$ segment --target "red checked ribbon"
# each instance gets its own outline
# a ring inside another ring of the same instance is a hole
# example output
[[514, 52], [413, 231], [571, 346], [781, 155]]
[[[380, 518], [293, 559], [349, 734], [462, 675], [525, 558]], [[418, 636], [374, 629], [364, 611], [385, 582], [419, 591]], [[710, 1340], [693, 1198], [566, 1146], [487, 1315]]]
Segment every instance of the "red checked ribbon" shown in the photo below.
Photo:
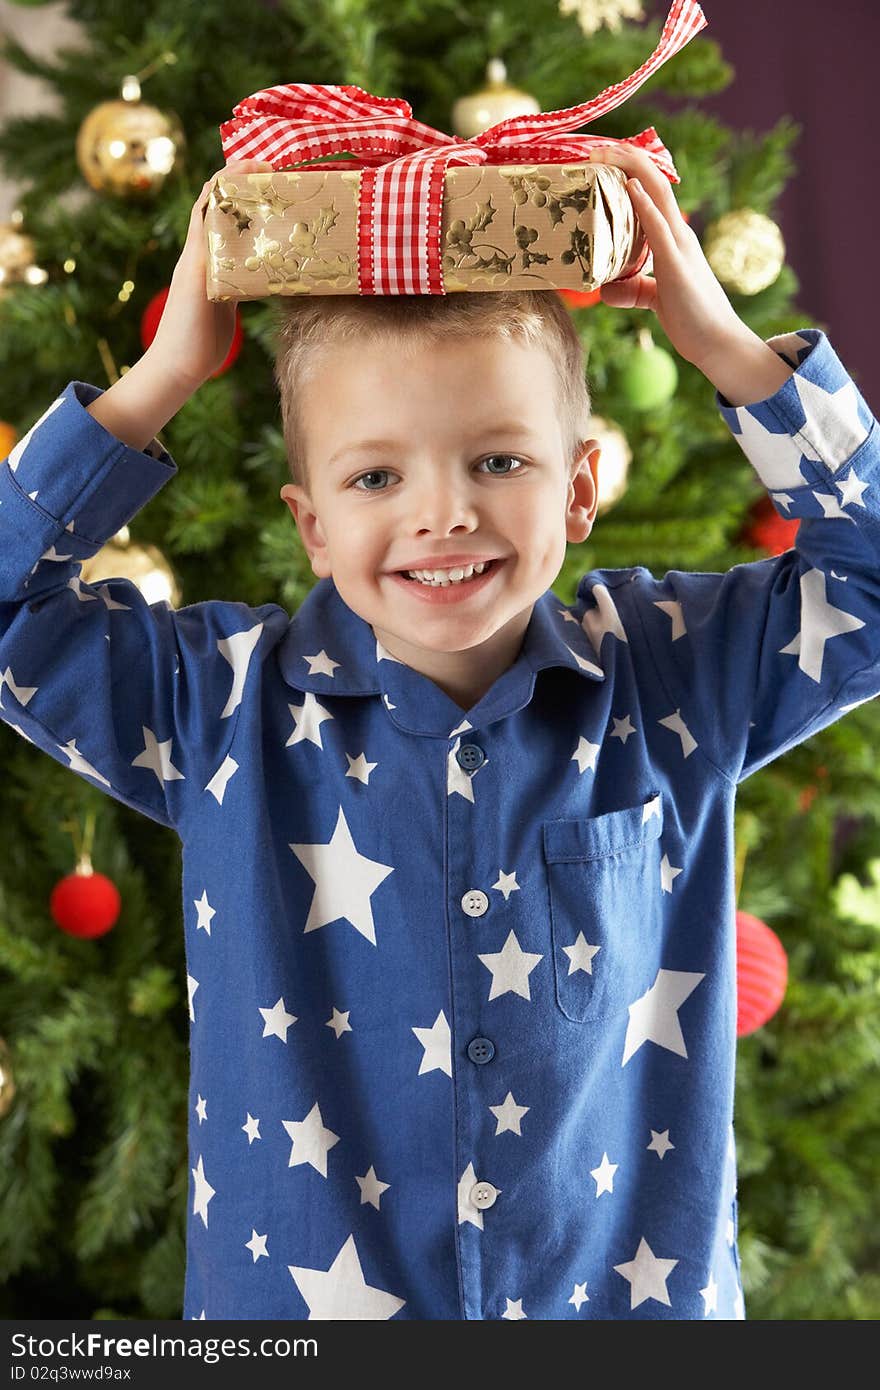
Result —
[[263, 159], [279, 169], [345, 151], [357, 156], [352, 160], [335, 160], [321, 167], [361, 170], [358, 216], [359, 294], [444, 294], [441, 247], [442, 195], [447, 166], [514, 163], [569, 163], [584, 159], [591, 146], [621, 143], [642, 147], [673, 184], [680, 181], [670, 156], [653, 126], [621, 141], [590, 135], [564, 135], [618, 107], [672, 56], [682, 48], [708, 23], [697, 0], [673, 0], [657, 47], [640, 69], [586, 103], [558, 111], [516, 116], [497, 123], [469, 141], [438, 131], [413, 118], [410, 105], [402, 99], [378, 97], [352, 85], [285, 84], [258, 91], [235, 106], [232, 118], [219, 127], [225, 160]]

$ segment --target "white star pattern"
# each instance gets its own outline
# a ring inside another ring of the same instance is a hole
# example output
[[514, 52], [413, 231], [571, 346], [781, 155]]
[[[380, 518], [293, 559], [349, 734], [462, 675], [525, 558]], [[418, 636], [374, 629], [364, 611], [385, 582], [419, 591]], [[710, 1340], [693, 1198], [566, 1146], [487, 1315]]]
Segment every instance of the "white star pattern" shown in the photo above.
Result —
[[451, 1048], [451, 1034], [449, 1024], [442, 1009], [437, 1014], [434, 1024], [430, 1027], [413, 1027], [412, 1031], [424, 1049], [417, 1075], [439, 1069], [452, 1077]]
[[193, 1214], [201, 1217], [206, 1229], [208, 1226], [208, 1206], [216, 1191], [210, 1184], [205, 1176], [202, 1156], [200, 1156], [196, 1167], [191, 1170], [194, 1182]]
[[706, 1287], [700, 1290], [701, 1295], [704, 1301], [704, 1316], [708, 1316], [710, 1312], [717, 1312], [718, 1287], [716, 1282], [712, 1273], [710, 1271]]
[[681, 867], [676, 867], [671, 865], [665, 852], [662, 857], [660, 866], [661, 878], [661, 888], [662, 892], [672, 892], [674, 881], [677, 876], [683, 871]]
[[590, 1172], [596, 1183], [596, 1199], [604, 1193], [613, 1194], [613, 1180], [619, 1165], [610, 1161], [607, 1153], [603, 1153], [601, 1163]]
[[184, 776], [173, 764], [171, 760], [172, 739], [159, 743], [153, 731], [142, 725], [142, 731], [145, 743], [144, 751], [135, 758], [131, 765], [135, 767], [144, 767], [153, 771], [160, 785], [172, 780], [184, 780]]
[[370, 1203], [376, 1210], [380, 1210], [380, 1200], [382, 1193], [388, 1189], [390, 1184], [380, 1181], [375, 1173], [373, 1165], [371, 1165], [366, 1175], [355, 1177], [361, 1192], [361, 1204]]
[[704, 978], [704, 973], [672, 971], [660, 968], [654, 983], [649, 990], [629, 1007], [629, 1017], [621, 1066], [625, 1066], [646, 1040], [684, 1057], [688, 1056], [677, 1011]]
[[370, 902], [373, 893], [394, 870], [392, 866], [373, 860], [356, 849], [341, 805], [330, 843], [304, 844], [290, 844], [289, 847], [314, 881], [315, 889], [304, 930], [306, 934], [343, 918], [375, 947], [376, 941], [374, 921]]
[[801, 629], [790, 643], [780, 649], [780, 653], [797, 655], [799, 668], [817, 683], [821, 680], [825, 643], [832, 638], [863, 628], [864, 622], [845, 611], [828, 604], [826, 600], [826, 578], [823, 572], [814, 568], [800, 576], [801, 602]]
[[309, 669], [309, 675], [322, 674], [332, 678], [335, 673], [335, 669], [340, 666], [340, 663], [330, 658], [328, 654], [322, 649], [319, 653], [312, 655], [305, 655], [303, 659], [307, 662]]
[[241, 1128], [248, 1136], [248, 1145], [249, 1149], [255, 1139], [262, 1139], [259, 1130], [259, 1119], [255, 1118], [248, 1111], [246, 1121]]
[[308, 1320], [388, 1320], [405, 1305], [405, 1300], [368, 1284], [364, 1277], [353, 1234], [349, 1234], [327, 1271], [306, 1267], [288, 1266], [291, 1277], [309, 1309]]
[[214, 796], [218, 805], [222, 806], [227, 785], [238, 769], [239, 765], [231, 756], [227, 755], [218, 769], [206, 786], [204, 790]]
[[527, 1316], [522, 1307], [522, 1298], [512, 1300], [508, 1297], [506, 1300], [505, 1312], [501, 1315], [503, 1319], [517, 1320], [526, 1318]]
[[676, 600], [654, 601], [654, 606], [667, 613], [671, 620], [670, 640], [674, 642], [686, 634], [687, 630], [682, 610], [681, 602]]
[[659, 1258], [654, 1255], [646, 1239], [642, 1236], [635, 1257], [630, 1261], [614, 1266], [615, 1271], [631, 1284], [631, 1309], [635, 1309], [648, 1299], [653, 1299], [667, 1306], [672, 1306], [665, 1282], [678, 1263], [678, 1259]]
[[304, 742], [310, 742], [320, 749], [323, 749], [320, 725], [326, 720], [332, 720], [333, 716], [320, 703], [317, 697], [312, 692], [305, 692], [302, 705], [289, 704], [288, 709], [294, 720], [294, 730], [286, 741], [285, 748]]
[[349, 766], [345, 775], [359, 781], [364, 785], [368, 785], [371, 772], [379, 765], [375, 762], [368, 762], [363, 752], [356, 759], [345, 753]]
[[297, 1020], [295, 1016], [287, 1012], [284, 1003], [283, 997], [279, 997], [275, 1005], [270, 1008], [259, 1007], [259, 1011], [264, 1021], [263, 1038], [274, 1036], [278, 1037], [283, 1043], [287, 1044], [287, 1031]]
[[251, 1250], [253, 1258], [253, 1262], [255, 1265], [260, 1257], [269, 1257], [266, 1244], [267, 1240], [267, 1234], [259, 1235], [252, 1227], [252, 1232], [251, 1239], [245, 1243], [245, 1248]]
[[577, 762], [580, 775], [588, 769], [595, 770], [596, 761], [601, 745], [593, 743], [584, 736], [580, 736], [575, 751], [572, 755], [571, 760]]
[[698, 745], [681, 716], [680, 709], [676, 709], [675, 713], [657, 720], [660, 725], [669, 729], [678, 734], [681, 741], [682, 754], [686, 758], [696, 749]]
[[531, 998], [528, 977], [543, 957], [541, 954], [523, 952], [513, 931], [511, 929], [500, 952], [480, 954], [478, 958], [492, 974], [492, 983], [488, 997], [489, 1001], [506, 993], [514, 993], [528, 1000]]
[[216, 913], [214, 908], [210, 906], [207, 896], [207, 890], [203, 890], [201, 898], [194, 901], [193, 905], [197, 908], [198, 918], [196, 926], [196, 930], [203, 929], [209, 937], [211, 934], [211, 922]]
[[574, 974], [579, 969], [592, 976], [593, 970], [593, 958], [601, 948], [597, 945], [588, 944], [582, 932], [579, 932], [575, 942], [571, 945], [562, 947], [563, 952], [569, 957], [568, 975]]
[[325, 1026], [330, 1027], [334, 1030], [337, 1039], [346, 1031], [353, 1031], [349, 1022], [349, 1017], [350, 1011], [341, 1012], [334, 1006], [331, 1019], [327, 1020]]
[[581, 622], [584, 630], [589, 638], [597, 657], [601, 656], [602, 641], [606, 633], [610, 633], [621, 642], [629, 643], [614, 602], [606, 586], [601, 583], [595, 583], [591, 592], [596, 604], [595, 608], [584, 612]]
[[624, 746], [629, 736], [638, 731], [633, 727], [629, 713], [621, 719], [613, 718], [614, 729], [610, 736], [613, 738], [619, 738]]
[[647, 1146], [648, 1150], [656, 1152], [659, 1159], [662, 1159], [668, 1151], [673, 1150], [675, 1146], [670, 1142], [668, 1129], [662, 1132], [657, 1132], [651, 1129], [651, 1141]]
[[517, 1105], [511, 1092], [509, 1090], [502, 1105], [489, 1106], [490, 1111], [495, 1115], [497, 1121], [496, 1136], [508, 1131], [521, 1136], [520, 1122], [530, 1107]]
[[586, 1292], [586, 1282], [579, 1284], [575, 1283], [573, 1294], [567, 1301], [574, 1305], [575, 1309], [579, 1312], [583, 1303], [590, 1300]]
[[221, 719], [229, 717], [240, 705], [245, 682], [250, 661], [263, 629], [263, 624], [259, 623], [246, 630], [217, 641], [217, 648], [220, 654], [231, 665], [233, 676], [231, 690], [225, 705], [220, 714]]
[[339, 1136], [324, 1126], [319, 1105], [315, 1102], [308, 1114], [302, 1121], [283, 1120], [281, 1123], [293, 1142], [288, 1163], [289, 1167], [308, 1164], [324, 1177], [327, 1177], [327, 1154], [339, 1141]]
[[207, 1119], [206, 1103], [206, 1099], [199, 1094], [195, 1108], [200, 1124]]
[[496, 882], [492, 886], [493, 889], [499, 891], [503, 894], [505, 901], [509, 899], [511, 893], [520, 891], [520, 886], [516, 880], [516, 872], [508, 873], [499, 870], [499, 876]]

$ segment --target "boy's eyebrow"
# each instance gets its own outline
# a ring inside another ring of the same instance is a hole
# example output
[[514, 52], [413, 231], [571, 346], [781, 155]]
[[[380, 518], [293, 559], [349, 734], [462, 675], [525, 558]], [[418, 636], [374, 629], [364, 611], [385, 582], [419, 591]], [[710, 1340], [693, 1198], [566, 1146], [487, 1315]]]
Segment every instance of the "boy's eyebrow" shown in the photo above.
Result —
[[[378, 452], [393, 452], [403, 447], [401, 441], [380, 439], [368, 439], [345, 445], [335, 452], [328, 461], [329, 467], [344, 457], [355, 453]], [[517, 436], [523, 438], [532, 438], [537, 437], [531, 427], [520, 422], [510, 421], [488, 425], [473, 436], [474, 440], [485, 438], [491, 435]]]

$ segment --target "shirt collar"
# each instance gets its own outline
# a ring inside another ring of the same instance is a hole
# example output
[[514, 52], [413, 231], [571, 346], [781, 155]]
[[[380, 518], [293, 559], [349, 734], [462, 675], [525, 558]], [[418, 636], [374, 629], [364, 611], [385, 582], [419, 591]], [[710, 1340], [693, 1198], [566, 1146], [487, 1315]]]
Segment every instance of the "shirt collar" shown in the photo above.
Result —
[[279, 650], [279, 666], [286, 683], [309, 696], [380, 696], [393, 722], [404, 732], [449, 738], [455, 731], [478, 725], [482, 727], [521, 708], [530, 701], [537, 672], [548, 667], [564, 666], [591, 680], [604, 681], [605, 675], [593, 645], [575, 606], [569, 607], [550, 589], [536, 601], [518, 657], [467, 714], [431, 680], [392, 656], [375, 637], [372, 627], [344, 602], [331, 577], [318, 580], [293, 616]]

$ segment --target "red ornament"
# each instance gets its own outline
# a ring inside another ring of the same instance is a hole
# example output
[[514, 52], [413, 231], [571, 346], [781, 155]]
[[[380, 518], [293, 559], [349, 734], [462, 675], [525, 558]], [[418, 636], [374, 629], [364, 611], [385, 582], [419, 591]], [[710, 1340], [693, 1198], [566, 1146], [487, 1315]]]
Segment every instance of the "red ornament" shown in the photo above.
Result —
[[[141, 341], [145, 351], [155, 338], [169, 292], [170, 287], [158, 292], [148, 303], [141, 320]], [[235, 313], [235, 324], [232, 341], [226, 358], [219, 369], [211, 375], [212, 379], [222, 375], [232, 366], [240, 352], [243, 342], [243, 333], [239, 309], [236, 304]]]
[[781, 554], [795, 545], [800, 519], [787, 519], [780, 516], [769, 496], [765, 494], [760, 497], [749, 513], [749, 520], [743, 535], [748, 543], [762, 549], [770, 556]]
[[90, 867], [85, 872], [80, 865], [77, 870], [60, 880], [51, 892], [49, 903], [50, 912], [57, 925], [68, 934], [81, 939], [90, 939], [103, 935], [113, 927], [118, 917], [121, 905], [120, 894], [114, 883], [102, 874], [93, 872]]
[[601, 301], [600, 289], [586, 292], [563, 288], [558, 288], [557, 293], [570, 308], [581, 308], [589, 306]]
[[742, 911], [736, 912], [737, 1014], [737, 1036], [741, 1037], [753, 1032], [765, 1024], [781, 1005], [787, 987], [788, 965], [786, 952], [776, 933], [765, 923], [753, 915]]

